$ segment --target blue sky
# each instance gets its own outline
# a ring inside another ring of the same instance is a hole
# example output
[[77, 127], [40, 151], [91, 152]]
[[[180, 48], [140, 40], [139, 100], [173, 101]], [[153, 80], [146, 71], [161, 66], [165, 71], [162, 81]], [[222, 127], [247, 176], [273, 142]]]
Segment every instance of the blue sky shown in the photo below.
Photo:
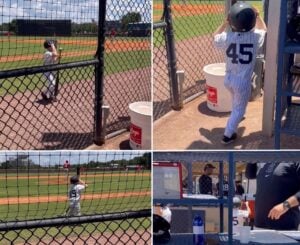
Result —
[[[0, 23], [8, 22], [15, 18], [46, 19], [70, 19], [75, 22], [81, 23], [82, 22], [90, 22], [94, 18], [97, 22], [98, 10], [98, 0], [0, 0]], [[142, 16], [142, 20], [145, 21], [150, 22], [151, 18], [151, 0], [107, 0], [107, 20], [114, 20], [119, 19], [128, 12], [140, 12]]]
[[71, 164], [85, 163], [89, 161], [98, 161], [103, 162], [112, 160], [131, 159], [137, 156], [141, 156], [145, 153], [143, 151], [139, 152], [135, 151], [28, 151], [30, 152], [23, 151], [19, 152], [15, 151], [6, 151], [8, 152], [2, 151], [4, 152], [0, 152], [0, 163], [10, 159], [11, 158], [16, 158], [17, 154], [24, 155], [22, 154], [29, 155], [29, 158], [33, 160], [36, 164], [40, 163], [40, 165], [45, 166], [53, 165], [58, 164], [62, 165], [65, 161], [65, 160], [69, 160]]

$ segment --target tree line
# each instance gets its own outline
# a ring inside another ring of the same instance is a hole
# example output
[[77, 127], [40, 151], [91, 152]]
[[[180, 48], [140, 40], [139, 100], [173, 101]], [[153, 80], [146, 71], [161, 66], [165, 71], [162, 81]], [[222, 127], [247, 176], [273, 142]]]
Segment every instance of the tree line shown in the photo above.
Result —
[[[140, 165], [147, 169], [151, 168], [151, 153], [145, 153], [141, 156], [137, 156], [129, 160], [125, 159], [119, 160], [111, 160], [106, 162], [90, 161], [86, 163], [81, 163], [80, 165], [77, 163], [71, 163], [71, 167], [79, 166], [85, 168], [90, 168], [118, 166], [118, 168], [124, 168], [124, 170], [127, 166], [134, 165]], [[45, 166], [34, 162], [28, 155], [22, 155], [22, 154], [15, 157], [2, 162], [0, 162], [0, 169], [17, 169], [21, 170], [28, 169], [57, 169], [62, 167], [63, 163], [59, 164]]]

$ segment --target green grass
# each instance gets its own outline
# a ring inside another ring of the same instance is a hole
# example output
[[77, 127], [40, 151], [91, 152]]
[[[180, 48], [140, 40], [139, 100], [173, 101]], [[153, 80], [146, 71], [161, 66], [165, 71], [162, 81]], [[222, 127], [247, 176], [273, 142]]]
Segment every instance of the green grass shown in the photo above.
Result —
[[132, 70], [134, 69], [138, 69], [151, 66], [151, 52], [150, 50], [147, 50], [143, 51], [135, 51], [125, 52], [107, 53], [105, 56], [105, 74], [108, 75], [121, 72]]
[[[203, 14], [187, 16], [180, 16], [175, 12], [173, 15], [173, 22], [175, 37], [175, 41], [180, 41], [188, 39], [195, 37], [201, 37], [201, 36], [213, 33], [217, 28], [223, 21], [225, 17], [223, 13], [217, 14]], [[210, 2], [208, 1], [203, 1], [199, 2], [195, 1], [187, 1], [188, 4], [198, 5], [209, 4], [224, 4], [223, 2], [217, 1]], [[155, 47], [161, 46], [164, 42], [161, 36], [154, 34], [153, 42]], [[249, 1], [250, 4], [259, 9], [261, 15], [263, 18], [263, 10], [262, 1]], [[153, 15], [161, 16], [163, 10], [154, 9]], [[162, 0], [154, 0], [154, 4], [162, 4]], [[183, 1], [179, 0], [175, 0], [171, 3], [179, 3], [183, 4]]]
[[[137, 51], [121, 52], [109, 53], [105, 54], [105, 75], [110, 75], [116, 73], [123, 72], [131, 70], [144, 68], [146, 67], [150, 67], [151, 63], [151, 52], [146, 50], [147, 51]], [[44, 87], [46, 82], [44, 77], [40, 73], [39, 76], [35, 75], [25, 76], [16, 78], [12, 78], [6, 79], [2, 81], [2, 87], [0, 87], [0, 96], [4, 96], [6, 93], [13, 94], [19, 92], [32, 91], [36, 89], [40, 89]], [[86, 80], [90, 80], [94, 73], [94, 68], [90, 66], [88, 67], [76, 68], [76, 73], [65, 70], [60, 73], [60, 85], [71, 82]]]
[[[175, 37], [175, 41], [181, 41], [195, 37], [198, 37], [209, 34], [214, 32], [217, 27], [219, 26], [222, 21], [222, 16], [224, 15], [218, 14], [206, 14], [204, 15], [190, 16], [186, 16], [178, 18], [177, 18], [173, 21]], [[153, 41], [155, 47], [159, 47], [162, 43], [161, 39], [162, 40], [160, 36], [154, 35]]]
[[[105, 75], [110, 75], [115, 73], [119, 73], [151, 66], [151, 50], [136, 50], [134, 51], [130, 51], [110, 52], [105, 54]], [[32, 91], [34, 90], [43, 88], [46, 81], [42, 74], [37, 74], [37, 75], [7, 79], [0, 81], [1, 85], [0, 88], [0, 96], [4, 96], [6, 93], [13, 94], [17, 92], [24, 92], [28, 90]], [[30, 43], [18, 42], [18, 40], [29, 39], [28, 37], [12, 37], [10, 42], [0, 36], [0, 56], [4, 57], [7, 56], [26, 55], [43, 54], [44, 50], [42, 46], [35, 43]], [[83, 55], [75, 57], [64, 57], [63, 52], [74, 52], [95, 51], [96, 47], [93, 45], [62, 44], [63, 50], [61, 63], [65, 63], [77, 61], [93, 60], [93, 55]], [[84, 80], [90, 80], [94, 73], [94, 69], [91, 67], [85, 67], [81, 68], [76, 68], [77, 72], [61, 71], [60, 74], [60, 85], [66, 83]], [[38, 66], [42, 65], [42, 59], [34, 59], [30, 60], [4, 62], [0, 63], [0, 71], [10, 70], [15, 69]], [[74, 37], [70, 38], [63, 38], [64, 40], [77, 41], [82, 40], [95, 41], [95, 38], [87, 38]], [[136, 41], [149, 40], [144, 38], [116, 38], [115, 41], [121, 40], [123, 41], [130, 40], [128, 41], [135, 40]]]
[[[60, 217], [64, 215], [68, 208], [68, 201], [64, 202], [56, 202], [42, 203], [26, 204], [22, 204], [0, 205], [0, 214], [1, 220], [11, 221], [18, 220], [26, 220], [39, 219]], [[129, 210], [137, 210], [146, 208], [150, 208], [151, 202], [151, 196], [150, 195], [146, 196], [127, 197], [121, 198], [112, 198], [88, 200], [81, 200], [81, 214], [101, 214], [110, 213], [121, 212]]]
[[[0, 198], [11, 197], [33, 196], [54, 195], [66, 195], [68, 188], [68, 184], [53, 184], [47, 185], [48, 179], [20, 179], [16, 180], [0, 180]], [[94, 178], [86, 178], [85, 180], [89, 185], [85, 192], [86, 193], [109, 193], [131, 191], [147, 190], [150, 186], [150, 175], [148, 176], [106, 176], [98, 176]], [[50, 181], [57, 181], [57, 179], [50, 179]]]
[[[143, 218], [139, 219], [127, 219], [116, 221], [84, 224], [80, 225], [59, 227], [31, 229], [31, 230], [24, 229], [19, 231], [0, 232], [0, 241], [1, 245], [21, 243], [25, 241], [32, 243], [39, 241], [39, 237], [46, 243], [54, 239], [61, 239], [75, 237], [86, 239], [93, 234], [96, 238], [103, 233], [109, 237], [111, 233], [127, 231], [138, 231], [142, 232], [151, 228], [151, 222], [150, 218]], [[89, 185], [84, 193], [93, 193], [98, 194], [102, 193], [150, 191], [151, 181], [151, 172], [146, 170], [141, 172], [147, 176], [130, 176], [135, 171], [123, 172], [87, 172], [81, 176]], [[51, 202], [45, 203], [23, 204], [0, 205], [0, 221], [10, 221], [40, 219], [64, 217], [69, 204], [66, 200], [65, 202]], [[48, 178], [43, 179], [0, 179], [0, 197], [3, 198], [17, 196], [28, 196], [67, 195], [68, 188], [67, 184], [51, 184], [48, 186], [42, 184], [47, 184]], [[81, 200], [81, 211], [82, 215], [104, 214], [138, 210], [151, 208], [151, 195], [144, 196], [135, 196], [120, 198], [107, 198], [88, 200]], [[60, 176], [68, 179], [64, 172], [48, 173], [32, 173], [17, 173], [0, 174], [0, 178], [7, 177], [45, 176], [54, 177]], [[96, 176], [86, 176], [96, 174]]]
[[[101, 173], [97, 173], [97, 176], [89, 177], [81, 176], [85, 181], [89, 185], [84, 192], [86, 194], [98, 194], [124, 192], [143, 192], [150, 191], [151, 187], [151, 176], [149, 171], [143, 171], [148, 176], [117, 176], [105, 175], [101, 176]], [[0, 198], [36, 196], [38, 197], [58, 195], [63, 196], [67, 196], [69, 186], [66, 184], [48, 184], [48, 178], [44, 179], [0, 179]], [[60, 216], [64, 214], [68, 206], [68, 201], [63, 202], [52, 202], [44, 203], [20, 204], [0, 205], [0, 220], [25, 220], [46, 218], [50, 218]], [[114, 197], [88, 200], [81, 200], [81, 210], [83, 214], [103, 213], [120, 212], [126, 210], [132, 210], [144, 208], [150, 208], [151, 202], [151, 198], [148, 194], [147, 196], [135, 196], [120, 198], [112, 198]], [[121, 172], [106, 172], [103, 174], [125, 174]], [[25, 174], [18, 174], [18, 177], [29, 176]], [[58, 174], [51, 174], [48, 176], [58, 176]], [[57, 181], [57, 177], [49, 180]], [[17, 175], [10, 174], [9, 177]], [[45, 176], [44, 173], [39, 176]], [[59, 175], [63, 177], [67, 177], [63, 175]], [[5, 176], [3, 173], [1, 177]]]

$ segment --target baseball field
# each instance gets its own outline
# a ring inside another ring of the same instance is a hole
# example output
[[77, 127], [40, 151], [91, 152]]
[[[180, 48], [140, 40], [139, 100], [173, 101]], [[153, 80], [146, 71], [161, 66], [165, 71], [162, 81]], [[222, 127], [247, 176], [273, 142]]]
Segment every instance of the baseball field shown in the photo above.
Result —
[[[67, 196], [69, 185], [69, 179], [73, 174], [62, 171], [57, 173], [45, 174], [16, 173], [14, 174], [0, 174], [0, 213], [1, 221], [28, 220], [60, 217], [64, 217], [68, 208], [68, 203]], [[151, 200], [151, 193], [150, 189], [151, 183], [151, 173], [148, 171], [134, 172], [136, 171], [114, 171], [112, 172], [87, 172], [81, 175], [82, 180], [86, 182], [88, 186], [81, 196], [81, 213], [85, 215], [110, 213], [150, 208]], [[112, 232], [122, 229], [125, 230], [128, 228], [126, 224], [119, 224], [119, 222], [109, 222], [100, 225], [99, 233]], [[64, 227], [57, 238], [70, 235], [70, 227]], [[85, 229], [92, 232], [96, 229], [93, 224], [84, 225]], [[37, 229], [34, 233], [36, 237], [42, 237], [45, 233], [41, 230]], [[51, 228], [47, 233], [51, 234], [55, 237], [56, 228]], [[6, 234], [6, 238], [13, 239], [14, 231]], [[149, 227], [150, 220], [146, 219], [143, 227]], [[139, 220], [134, 220], [133, 224], [139, 225]], [[83, 228], [76, 227], [74, 232]], [[22, 231], [25, 236], [27, 231]]]
[[[93, 131], [95, 84], [95, 68], [93, 64], [80, 67], [60, 70], [58, 88], [57, 103], [44, 103], [41, 99], [41, 91], [48, 85], [43, 73], [0, 79], [0, 108], [4, 108], [0, 113], [2, 132], [0, 140], [3, 149], [52, 149], [53, 145], [64, 144], [56, 148], [81, 149], [93, 144], [90, 136]], [[150, 38], [128, 37], [107, 37], [105, 44], [104, 71], [104, 82], [105, 102], [111, 109], [108, 125], [107, 132], [110, 133], [125, 127], [124, 118], [128, 117], [128, 104], [138, 100], [147, 100], [150, 96], [150, 83], [151, 79], [150, 74], [151, 61]], [[22, 68], [28, 68], [43, 64], [43, 55], [45, 51], [43, 47], [44, 38], [40, 37], [2, 36], [0, 40], [0, 51], [0, 71]], [[71, 61], [83, 61], [93, 60], [96, 50], [96, 38], [92, 37], [55, 37], [58, 41], [58, 47], [62, 48], [61, 57], [61, 63], [67, 63]], [[64, 137], [58, 140], [56, 136], [60, 137], [63, 133], [72, 137], [77, 135], [81, 142]], [[44, 135], [54, 135], [55, 139], [50, 140]], [[49, 122], [49, 117], [57, 119], [56, 122]], [[36, 121], [42, 122], [42, 126], [37, 126]], [[28, 141], [31, 136], [35, 139]], [[57, 115], [53, 117], [48, 114]]]
[[[115, 38], [107, 38], [105, 45], [105, 74], [108, 75], [151, 66], [151, 61], [150, 42], [149, 38], [113, 37]], [[44, 38], [40, 37], [5, 36], [4, 36], [0, 36], [1, 55], [0, 58], [0, 71], [15, 69], [26, 67], [31, 67], [38, 66], [43, 64], [43, 54], [45, 51], [43, 47]], [[97, 42], [96, 38], [86, 37], [56, 37], [59, 48], [62, 48], [61, 55], [61, 63], [65, 63], [75, 61], [83, 61], [92, 59], [96, 52]], [[22, 80], [22, 84], [17, 84], [15, 80], [13, 84], [8, 80], [4, 81], [0, 88], [0, 96], [2, 96], [8, 92], [12, 94], [34, 89], [41, 82], [40, 86], [44, 86], [42, 81], [33, 81], [26, 78]], [[60, 84], [66, 83], [70, 81], [74, 81], [74, 79], [61, 72], [60, 77]], [[34, 86], [30, 84], [35, 84]]]
[[[183, 40], [201, 36], [208, 34], [213, 33], [220, 23], [220, 19], [224, 17], [225, 5], [224, 1], [199, 1], [177, 0], [173, 0], [172, 3], [172, 13], [173, 21], [175, 32], [175, 41], [181, 41]], [[163, 11], [163, 0], [153, 0], [153, 21], [158, 22], [161, 18]], [[262, 7], [262, 0], [258, 0], [256, 1], [247, 1], [253, 6], [257, 8], [261, 14], [263, 14]], [[154, 35], [154, 45], [156, 46], [160, 45]]]

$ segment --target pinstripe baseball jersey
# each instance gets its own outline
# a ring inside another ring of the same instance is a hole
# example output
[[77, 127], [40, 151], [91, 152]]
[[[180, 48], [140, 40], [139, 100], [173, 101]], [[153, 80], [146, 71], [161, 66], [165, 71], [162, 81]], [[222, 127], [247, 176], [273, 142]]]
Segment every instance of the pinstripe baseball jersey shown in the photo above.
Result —
[[245, 113], [246, 109], [251, 93], [251, 80], [256, 60], [256, 56], [259, 50], [263, 45], [265, 34], [266, 32], [262, 30], [254, 30], [247, 32], [224, 32], [215, 36], [215, 46], [224, 49], [226, 52], [226, 72], [224, 80], [224, 86], [228, 89], [232, 96], [232, 111], [227, 123], [224, 134], [227, 137], [232, 137], [234, 133], [236, 133], [238, 126]]
[[225, 80], [228, 80], [232, 82], [237, 82], [243, 80], [250, 81], [251, 79], [255, 64], [255, 59], [257, 54], [259, 50], [263, 44], [266, 31], [256, 29], [248, 32], [224, 32], [215, 36], [215, 46], [222, 49], [226, 50], [226, 73]]
[[75, 185], [71, 185], [68, 195], [69, 197], [70, 206], [74, 206], [78, 204], [80, 204], [81, 192], [81, 191], [85, 189], [85, 186], [81, 184], [77, 184]]

